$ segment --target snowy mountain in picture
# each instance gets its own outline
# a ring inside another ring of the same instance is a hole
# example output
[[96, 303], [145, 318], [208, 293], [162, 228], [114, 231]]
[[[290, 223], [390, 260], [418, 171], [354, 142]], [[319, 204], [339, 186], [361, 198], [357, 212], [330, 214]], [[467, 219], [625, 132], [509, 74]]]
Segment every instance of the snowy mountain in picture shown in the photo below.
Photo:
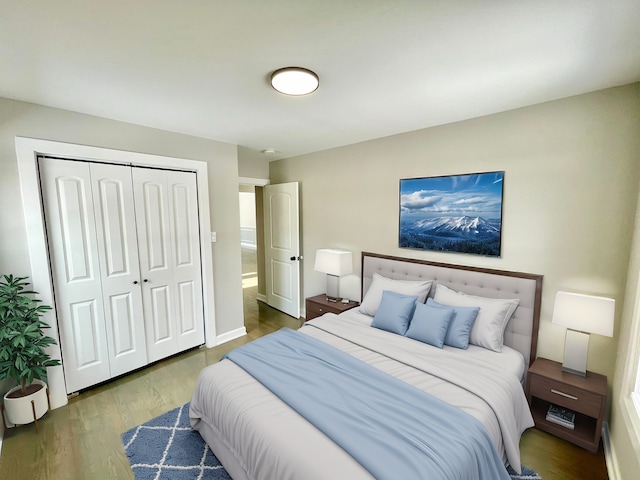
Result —
[[473, 217], [463, 216], [461, 217], [442, 217], [418, 220], [414, 224], [412, 230], [439, 236], [456, 236], [462, 238], [475, 238], [492, 237], [500, 234], [499, 224], [492, 223], [480, 217]]
[[425, 218], [413, 221], [403, 220], [400, 226], [399, 246], [405, 248], [415, 248], [442, 251], [471, 253], [481, 255], [500, 256], [501, 225], [499, 219], [485, 219], [481, 217], [459, 216], [447, 216], [443, 217]]

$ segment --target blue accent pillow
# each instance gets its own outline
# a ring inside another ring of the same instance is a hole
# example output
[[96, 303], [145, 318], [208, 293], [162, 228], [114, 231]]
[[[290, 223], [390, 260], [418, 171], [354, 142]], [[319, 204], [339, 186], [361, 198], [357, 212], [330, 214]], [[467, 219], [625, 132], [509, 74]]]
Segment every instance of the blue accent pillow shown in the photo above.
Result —
[[467, 349], [469, 344], [469, 339], [470, 333], [480, 309], [479, 307], [470, 307], [450, 306], [439, 304], [429, 297], [426, 304], [437, 308], [450, 309], [454, 309], [454, 314], [445, 337], [444, 344], [461, 349]]
[[404, 335], [408, 328], [416, 303], [418, 297], [413, 295], [405, 295], [385, 290], [382, 293], [382, 298], [380, 304], [372, 322], [370, 326], [401, 335]]
[[445, 338], [450, 323], [455, 313], [453, 308], [443, 308], [417, 303], [415, 309], [411, 322], [405, 336], [434, 346], [439, 348], [443, 347]]

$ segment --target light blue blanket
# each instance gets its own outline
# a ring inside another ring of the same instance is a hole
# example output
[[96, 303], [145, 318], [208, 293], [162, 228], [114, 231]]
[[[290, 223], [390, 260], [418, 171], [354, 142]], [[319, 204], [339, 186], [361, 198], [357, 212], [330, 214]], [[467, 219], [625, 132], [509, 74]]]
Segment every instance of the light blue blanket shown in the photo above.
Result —
[[225, 356], [249, 373], [347, 452], [377, 479], [463, 479], [510, 480], [509, 476], [500, 457], [482, 424], [468, 414], [349, 355], [304, 334], [288, 329], [282, 329], [230, 352]]

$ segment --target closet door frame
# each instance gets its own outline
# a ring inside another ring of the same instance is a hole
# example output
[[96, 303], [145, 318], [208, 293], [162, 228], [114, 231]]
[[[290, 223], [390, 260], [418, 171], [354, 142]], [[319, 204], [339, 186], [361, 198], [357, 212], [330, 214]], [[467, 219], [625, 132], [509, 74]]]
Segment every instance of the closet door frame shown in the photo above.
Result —
[[[205, 321], [205, 341], [208, 348], [216, 345], [215, 313], [212, 254], [210, 246], [210, 218], [207, 162], [117, 150], [21, 137], [16, 137], [15, 142], [32, 276], [32, 285], [44, 304], [54, 305], [53, 287], [50, 274], [50, 260], [48, 252], [37, 161], [39, 155], [81, 160], [90, 160], [108, 163], [195, 171], [197, 181], [202, 270], [204, 315]], [[63, 370], [61, 366], [48, 368], [48, 382], [52, 409], [68, 404]], [[53, 358], [61, 359], [60, 340], [54, 308], [45, 314], [43, 319], [51, 328], [47, 333], [57, 341], [57, 345], [50, 347], [49, 352]]]

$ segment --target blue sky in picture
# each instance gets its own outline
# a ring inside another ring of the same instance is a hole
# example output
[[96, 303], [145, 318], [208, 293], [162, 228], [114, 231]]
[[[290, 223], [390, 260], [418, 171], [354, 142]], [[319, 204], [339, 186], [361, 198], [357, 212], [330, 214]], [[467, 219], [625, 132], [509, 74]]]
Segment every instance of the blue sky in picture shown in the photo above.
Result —
[[481, 217], [485, 219], [501, 219], [502, 187], [504, 172], [491, 172], [489, 173], [410, 179], [404, 179], [400, 181], [400, 212], [402, 221], [439, 217]]

